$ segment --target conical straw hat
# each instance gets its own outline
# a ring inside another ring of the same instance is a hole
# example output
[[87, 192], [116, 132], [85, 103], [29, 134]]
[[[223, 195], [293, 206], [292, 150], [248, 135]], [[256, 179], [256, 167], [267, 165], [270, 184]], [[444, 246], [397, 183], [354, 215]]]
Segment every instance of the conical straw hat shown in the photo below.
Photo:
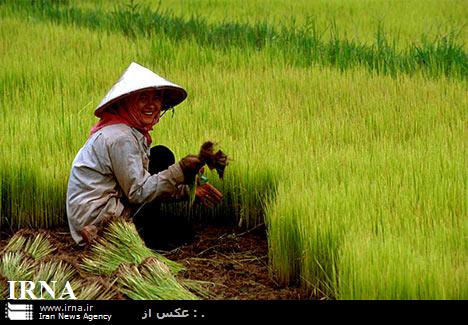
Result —
[[101, 117], [103, 111], [116, 102], [128, 95], [133, 93], [152, 88], [163, 89], [164, 91], [163, 105], [162, 110], [167, 110], [181, 103], [187, 96], [187, 92], [181, 87], [159, 76], [150, 70], [134, 62], [132, 62], [119, 79], [113, 86], [97, 107], [94, 114], [98, 117]]

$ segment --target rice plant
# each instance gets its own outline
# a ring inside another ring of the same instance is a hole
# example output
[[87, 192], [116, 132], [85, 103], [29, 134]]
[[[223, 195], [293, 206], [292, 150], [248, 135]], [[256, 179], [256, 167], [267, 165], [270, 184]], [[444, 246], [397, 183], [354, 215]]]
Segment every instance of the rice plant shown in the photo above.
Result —
[[130, 298], [136, 300], [194, 300], [198, 298], [186, 288], [179, 283], [165, 263], [162, 262], [155, 258], [148, 258], [139, 265], [129, 264], [121, 264], [117, 273], [118, 278], [117, 282], [119, 286], [119, 290], [125, 294]]
[[62, 282], [70, 281], [74, 276], [76, 271], [71, 265], [63, 261], [59, 260], [53, 260], [51, 261], [41, 261], [38, 265], [37, 270], [34, 275], [35, 279], [44, 281], [48, 282], [49, 281], [64, 281]]
[[15, 252], [20, 250], [24, 250], [27, 239], [26, 237], [18, 233], [17, 233], [11, 237], [8, 242], [8, 243], [3, 250], [4, 252], [7, 251]]
[[[53, 260], [49, 261], [40, 261], [36, 267], [34, 273], [32, 277], [32, 281], [39, 284], [39, 281], [44, 281], [58, 290], [64, 288], [67, 282], [72, 282], [76, 275], [76, 270], [69, 264], [63, 261], [59, 260]], [[50, 293], [41, 286], [36, 285], [34, 293], [37, 297], [41, 297], [44, 299], [56, 299], [59, 297], [52, 297]], [[75, 289], [76, 287], [71, 289]]]
[[17, 233], [10, 239], [7, 245], [3, 251], [12, 252], [23, 251], [27, 253], [35, 259], [40, 259], [52, 253], [55, 249], [45, 235], [41, 233], [35, 236], [31, 236], [27, 238], [22, 235]]
[[176, 273], [182, 271], [183, 267], [178, 263], [169, 260], [162, 255], [146, 247], [143, 241], [140, 237], [133, 223], [122, 220], [111, 222], [103, 238], [93, 245], [90, 254], [83, 261], [83, 268], [89, 272], [105, 275], [110, 275], [117, 270], [121, 263], [139, 264], [149, 257], [154, 257], [167, 265], [172, 273]]
[[44, 20], [59, 23], [77, 25], [99, 30], [114, 31], [118, 30], [128, 37], [156, 37], [162, 34], [177, 41], [184, 39], [196, 42], [203, 47], [211, 47], [223, 50], [234, 46], [244, 48], [262, 49], [267, 48], [277, 56], [290, 58], [288, 63], [303, 66], [308, 66], [318, 63], [336, 66], [342, 70], [361, 65], [380, 73], [395, 75], [397, 71], [412, 74], [418, 71], [423, 71], [431, 76], [444, 75], [464, 79], [468, 77], [468, 62], [463, 43], [456, 38], [460, 31], [454, 30], [444, 35], [437, 35], [434, 40], [429, 42], [423, 39], [420, 44], [411, 44], [403, 50], [398, 49], [385, 37], [382, 25], [377, 23], [374, 43], [370, 45], [358, 43], [339, 34], [335, 20], [330, 21], [331, 35], [329, 41], [323, 41], [316, 31], [317, 27], [311, 21], [304, 29], [292, 24], [277, 29], [263, 20], [253, 25], [233, 22], [213, 24], [200, 17], [193, 16], [186, 20], [164, 11], [153, 11], [148, 8], [138, 9], [134, 7], [130, 10], [124, 9], [109, 11], [98, 9], [93, 10], [71, 6], [62, 6], [46, 1], [39, 6], [31, 5], [25, 2], [13, 3], [13, 10], [16, 12], [20, 10]]
[[72, 286], [74, 289], [75, 294], [78, 300], [110, 300], [115, 298], [118, 294], [118, 290], [114, 284], [115, 283], [109, 283], [107, 286], [97, 281], [93, 281], [88, 279], [86, 280], [73, 281]]
[[9, 290], [7, 285], [6, 284], [6, 280], [4, 283], [3, 279], [0, 279], [0, 299], [2, 300], [6, 300], [8, 296], [8, 292]]
[[217, 284], [216, 283], [209, 281], [198, 280], [194, 280], [187, 278], [177, 277], [178, 282], [185, 288], [189, 290], [201, 299], [215, 299], [216, 295], [210, 290], [210, 287], [212, 287]]
[[[177, 279], [173, 276], [184, 269], [181, 265], [166, 258], [162, 255], [146, 247], [139, 235], [133, 223], [123, 220], [118, 220], [111, 223], [104, 237], [93, 246], [89, 255], [82, 261], [83, 269], [93, 273], [117, 277], [117, 283], [120, 291], [132, 299], [195, 299], [196, 297], [191, 291], [199, 293], [204, 297], [210, 297], [209, 291], [202, 286], [206, 283], [181, 279]], [[88, 293], [92, 293], [91, 288]]]
[[24, 281], [28, 280], [32, 278], [35, 272], [35, 262], [20, 252], [6, 252], [1, 256], [0, 263], [0, 274], [5, 278], [11, 281]]

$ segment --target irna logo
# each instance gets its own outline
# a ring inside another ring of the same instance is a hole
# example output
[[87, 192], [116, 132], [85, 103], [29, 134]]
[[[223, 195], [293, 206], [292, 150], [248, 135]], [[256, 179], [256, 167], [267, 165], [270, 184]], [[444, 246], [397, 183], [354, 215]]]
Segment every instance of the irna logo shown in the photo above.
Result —
[[[44, 281], [38, 281], [38, 283], [31, 281], [8, 281], [9, 285], [9, 299], [14, 300], [19, 299], [23, 299], [40, 300], [47, 299], [43, 296], [47, 293], [49, 295], [48, 299], [71, 300], [75, 300], [77, 299], [68, 280], [63, 287], [57, 287], [56, 285], [57, 281], [51, 281], [51, 284]], [[16, 296], [16, 292], [20, 292], [18, 296]], [[39, 292], [37, 295], [33, 292]]]

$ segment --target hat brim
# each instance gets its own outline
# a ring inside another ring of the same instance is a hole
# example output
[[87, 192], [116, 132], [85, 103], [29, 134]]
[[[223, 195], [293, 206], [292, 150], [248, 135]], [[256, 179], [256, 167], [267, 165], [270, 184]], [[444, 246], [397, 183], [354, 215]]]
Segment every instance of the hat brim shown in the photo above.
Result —
[[162, 111], [170, 109], [179, 104], [187, 98], [187, 92], [182, 88], [175, 87], [171, 86], [153, 86], [140, 89], [123, 94], [109, 101], [95, 110], [94, 115], [100, 119], [103, 113], [103, 112], [122, 100], [127, 97], [144, 91], [153, 89], [164, 90]]

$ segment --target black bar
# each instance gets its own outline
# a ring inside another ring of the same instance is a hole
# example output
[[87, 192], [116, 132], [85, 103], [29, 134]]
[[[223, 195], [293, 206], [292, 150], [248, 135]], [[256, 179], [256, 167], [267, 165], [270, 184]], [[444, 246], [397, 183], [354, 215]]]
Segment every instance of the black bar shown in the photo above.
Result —
[[83, 321], [98, 320], [106, 322], [163, 321], [183, 320], [192, 322], [198, 320], [205, 322], [218, 321], [258, 321], [299, 320], [303, 323], [316, 323], [320, 318], [329, 321], [352, 321], [373, 320], [377, 323], [384, 321], [398, 322], [407, 321], [411, 319], [419, 321], [426, 319], [432, 323], [438, 318], [446, 323], [450, 319], [454, 320], [463, 316], [468, 307], [466, 301], [338, 301], [326, 300], [322, 301], [314, 300], [289, 301], [262, 300], [254, 301], [214, 300], [188, 301], [140, 301], [122, 300], [100, 301], [54, 300], [2, 300], [5, 310], [2, 319], [6, 320], [16, 317], [22, 317], [31, 311], [18, 304], [30, 305], [32, 310], [30, 314], [34, 321], [50, 321], [76, 320]]

